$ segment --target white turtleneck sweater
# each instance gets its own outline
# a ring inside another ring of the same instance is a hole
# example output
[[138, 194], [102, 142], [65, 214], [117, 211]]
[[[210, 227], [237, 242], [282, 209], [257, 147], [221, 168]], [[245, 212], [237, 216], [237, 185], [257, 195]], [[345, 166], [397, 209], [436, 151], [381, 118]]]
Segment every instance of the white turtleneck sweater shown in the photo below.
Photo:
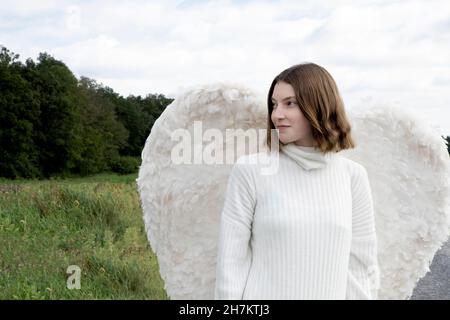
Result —
[[376, 299], [379, 285], [379, 270], [377, 256], [377, 241], [371, 191], [366, 169], [360, 164], [336, 153], [324, 155], [313, 147], [303, 147], [287, 144], [279, 155], [279, 164], [277, 172], [271, 175], [261, 174], [262, 160], [256, 164], [258, 157], [268, 157], [264, 152], [240, 157], [233, 166], [229, 178], [221, 217], [219, 243], [216, 271], [215, 299]]

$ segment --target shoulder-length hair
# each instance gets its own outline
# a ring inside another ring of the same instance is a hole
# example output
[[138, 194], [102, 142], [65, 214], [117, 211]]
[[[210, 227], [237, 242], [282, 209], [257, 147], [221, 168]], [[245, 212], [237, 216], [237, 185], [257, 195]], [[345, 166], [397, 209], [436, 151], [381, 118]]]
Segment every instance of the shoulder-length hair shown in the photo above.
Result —
[[[314, 142], [313, 145], [324, 153], [331, 152], [338, 152], [342, 150], [354, 148], [356, 145], [351, 135], [351, 126], [346, 115], [343, 101], [341, 97], [336, 84], [329, 72], [319, 65], [312, 63], [301, 63], [293, 66], [283, 71], [275, 77], [270, 87], [268, 95], [267, 145], [271, 151], [271, 129], [276, 129], [271, 119], [271, 115], [273, 110], [272, 96], [276, 83], [281, 81], [290, 84], [294, 90], [298, 106], [311, 125], [312, 134]], [[279, 152], [283, 144], [279, 140]]]

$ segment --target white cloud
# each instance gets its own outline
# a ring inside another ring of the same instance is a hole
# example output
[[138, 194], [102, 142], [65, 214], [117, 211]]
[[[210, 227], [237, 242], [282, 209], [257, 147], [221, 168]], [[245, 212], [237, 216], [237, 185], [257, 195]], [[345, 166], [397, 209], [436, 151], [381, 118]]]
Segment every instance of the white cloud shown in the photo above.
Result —
[[450, 79], [450, 7], [447, 1], [315, 1], [245, 1], [229, 0], [151, 1], [137, 0], [128, 2], [99, 0], [91, 1], [20, 1], [14, 2], [0, 13], [0, 18], [8, 22], [0, 24], [0, 42], [23, 57], [36, 57], [40, 51], [45, 51], [64, 61], [77, 76], [84, 75], [101, 81], [123, 95], [161, 92], [168, 95], [197, 83], [229, 80], [243, 83], [261, 92], [265, 92], [276, 74], [293, 64], [308, 61], [317, 63], [327, 68], [336, 80], [348, 107], [375, 101], [393, 102], [421, 113], [450, 133]]

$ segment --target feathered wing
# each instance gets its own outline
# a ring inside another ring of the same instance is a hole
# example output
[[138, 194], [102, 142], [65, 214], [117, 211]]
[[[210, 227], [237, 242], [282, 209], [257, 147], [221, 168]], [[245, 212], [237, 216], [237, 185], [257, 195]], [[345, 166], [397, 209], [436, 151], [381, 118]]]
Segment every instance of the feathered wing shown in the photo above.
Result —
[[[212, 85], [199, 86], [187, 90], [175, 99], [155, 122], [142, 153], [142, 161], [137, 182], [148, 240], [157, 257], [161, 276], [164, 281], [167, 294], [172, 299], [214, 299], [215, 272], [218, 244], [220, 214], [223, 206], [228, 177], [233, 164], [240, 155], [257, 152], [259, 147], [250, 145], [248, 150], [234, 149], [234, 136], [227, 129], [243, 129], [234, 133], [239, 137], [244, 137], [247, 129], [260, 129], [265, 133], [266, 121], [264, 103], [261, 96], [238, 84], [226, 83], [220, 83]], [[192, 153], [189, 158], [194, 162], [194, 156], [209, 154], [218, 154], [217, 159], [223, 161], [215, 164], [175, 164], [172, 150], [177, 150], [184, 133], [186, 146], [192, 144]], [[264, 142], [260, 138], [259, 146]]]
[[343, 155], [363, 165], [367, 170], [373, 197], [378, 249], [378, 258], [380, 269], [380, 286], [377, 299], [409, 299], [417, 283], [428, 271], [434, 255], [447, 239], [450, 231], [450, 160], [445, 142], [442, 138], [414, 114], [408, 113], [397, 107], [375, 106], [371, 108], [349, 110], [349, 116], [357, 148], [343, 151]]
[[[257, 146], [250, 146], [249, 150], [238, 149], [234, 151], [234, 136], [227, 136], [227, 129], [244, 129], [234, 133], [241, 138], [247, 129], [257, 129], [265, 132], [267, 118], [265, 102], [262, 96], [239, 84], [219, 83], [194, 87], [180, 94], [155, 122], [142, 153], [142, 161], [137, 182], [148, 240], [157, 258], [167, 294], [173, 299], [212, 299], [214, 295], [215, 272], [219, 231], [220, 214], [223, 207], [225, 189], [232, 164], [240, 155], [253, 153], [264, 149], [264, 139], [259, 139]], [[390, 107], [374, 107], [372, 109], [348, 110], [357, 149], [344, 150], [341, 154], [362, 164], [367, 170], [373, 197], [378, 245], [378, 258], [381, 278], [378, 299], [404, 299], [409, 298], [417, 282], [427, 271], [434, 255], [448, 237], [450, 224], [449, 157], [442, 138], [416, 118], [398, 109]], [[184, 142], [193, 146], [191, 160], [214, 149], [224, 161], [231, 153], [232, 162], [219, 164], [174, 164], [172, 150], [177, 150], [183, 133], [193, 140]], [[216, 129], [218, 139], [205, 141], [215, 133], [205, 134], [210, 128]]]

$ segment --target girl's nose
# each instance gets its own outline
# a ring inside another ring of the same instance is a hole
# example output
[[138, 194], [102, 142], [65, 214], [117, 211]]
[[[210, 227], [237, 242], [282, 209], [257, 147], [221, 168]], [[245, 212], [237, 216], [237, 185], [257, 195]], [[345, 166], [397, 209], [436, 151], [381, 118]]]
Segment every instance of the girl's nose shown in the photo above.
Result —
[[273, 117], [276, 119], [281, 119], [285, 118], [284, 112], [280, 109], [282, 108], [277, 108], [273, 110]]

